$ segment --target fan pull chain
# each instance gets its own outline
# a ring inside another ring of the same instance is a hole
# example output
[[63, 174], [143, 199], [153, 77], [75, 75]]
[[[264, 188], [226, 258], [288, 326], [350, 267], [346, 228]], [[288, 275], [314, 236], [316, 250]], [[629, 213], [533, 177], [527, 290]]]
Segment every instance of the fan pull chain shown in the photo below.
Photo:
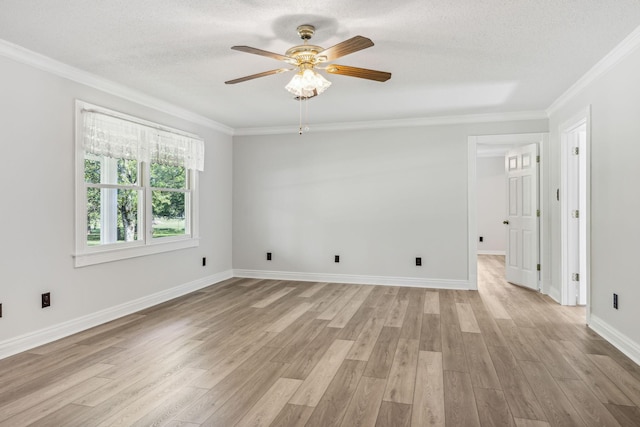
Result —
[[308, 104], [309, 98], [305, 98], [305, 121], [304, 132], [308, 132], [309, 130], [308, 110]]
[[302, 96], [300, 96], [299, 99], [299, 135], [302, 135], [303, 131], [302, 122]]
[[[309, 97], [300, 96], [297, 98], [299, 101], [299, 135], [301, 135], [305, 132], [309, 132], [308, 109], [308, 103]], [[302, 102], [304, 101], [305, 108], [304, 117], [303, 121]]]

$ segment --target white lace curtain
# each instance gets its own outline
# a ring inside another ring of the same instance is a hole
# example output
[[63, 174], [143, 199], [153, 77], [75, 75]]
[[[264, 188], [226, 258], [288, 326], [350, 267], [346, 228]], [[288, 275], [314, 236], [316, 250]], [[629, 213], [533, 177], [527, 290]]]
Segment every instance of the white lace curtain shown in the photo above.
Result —
[[83, 110], [83, 145], [85, 151], [96, 155], [158, 163], [177, 166], [183, 166], [187, 169], [204, 171], [204, 144], [202, 140], [137, 123], [124, 119], [93, 111]]

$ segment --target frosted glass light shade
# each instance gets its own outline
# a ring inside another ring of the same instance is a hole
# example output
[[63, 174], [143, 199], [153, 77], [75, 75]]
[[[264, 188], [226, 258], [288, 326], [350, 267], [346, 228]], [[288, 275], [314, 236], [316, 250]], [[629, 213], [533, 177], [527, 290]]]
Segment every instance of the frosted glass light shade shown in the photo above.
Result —
[[300, 73], [297, 73], [285, 87], [286, 90], [298, 97], [310, 97], [318, 95], [325, 91], [331, 84], [331, 83], [322, 76], [310, 69], [307, 69]]

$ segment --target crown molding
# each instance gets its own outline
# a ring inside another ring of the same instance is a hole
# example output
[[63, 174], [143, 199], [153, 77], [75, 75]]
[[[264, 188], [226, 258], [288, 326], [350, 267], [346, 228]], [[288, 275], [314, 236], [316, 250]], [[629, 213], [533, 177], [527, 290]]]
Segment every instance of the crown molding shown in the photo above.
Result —
[[[431, 126], [457, 124], [464, 124], [494, 122], [548, 119], [546, 111], [524, 111], [522, 112], [516, 112], [481, 114], [416, 118], [389, 120], [367, 121], [336, 123], [318, 124], [311, 127], [310, 132], [322, 132], [375, 129]], [[289, 134], [298, 133], [298, 126], [282, 126], [276, 127], [236, 128], [233, 136], [249, 136], [266, 135]]]
[[550, 116], [559, 110], [563, 106], [595, 80], [607, 72], [634, 51], [640, 46], [640, 25], [610, 52], [588, 71], [575, 83], [549, 106], [546, 110], [547, 115]]
[[97, 76], [93, 74], [68, 65], [4, 40], [0, 40], [0, 55], [10, 59], [53, 74], [58, 76], [102, 91], [136, 103], [206, 127], [233, 136], [234, 130], [230, 127], [160, 99], [128, 87]]
[[[212, 129], [228, 135], [239, 136], [290, 134], [298, 132], [298, 126], [287, 126], [244, 128], [233, 128], [139, 91], [98, 76], [22, 47], [0, 39], [0, 55], [61, 77], [102, 91], [136, 103]], [[525, 111], [521, 112], [497, 113], [400, 119], [394, 120], [366, 121], [318, 124], [313, 126], [310, 132], [322, 132], [411, 127], [490, 122], [547, 119], [547, 114], [543, 111]]]

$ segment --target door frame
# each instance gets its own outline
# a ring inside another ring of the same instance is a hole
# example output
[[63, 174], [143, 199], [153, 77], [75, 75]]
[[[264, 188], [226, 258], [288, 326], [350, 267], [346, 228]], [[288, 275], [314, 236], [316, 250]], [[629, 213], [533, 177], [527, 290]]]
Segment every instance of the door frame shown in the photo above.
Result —
[[579, 155], [584, 155], [584, 179], [581, 183], [585, 187], [583, 193], [585, 197], [584, 212], [580, 211], [581, 226], [585, 237], [585, 242], [581, 246], [581, 250], [585, 251], [586, 266], [580, 268], [585, 276], [580, 278], [585, 281], [586, 295], [586, 320], [588, 325], [590, 318], [591, 307], [590, 274], [590, 256], [591, 252], [590, 235], [590, 221], [591, 213], [590, 209], [591, 203], [590, 199], [591, 193], [590, 181], [591, 173], [591, 106], [589, 106], [559, 126], [560, 142], [560, 190], [561, 262], [561, 305], [575, 305], [575, 301], [569, 301], [569, 288], [571, 284], [569, 278], [569, 227], [568, 220], [569, 212], [568, 189], [569, 136], [571, 132], [584, 124], [586, 128], [585, 149]]
[[495, 135], [476, 135], [468, 137], [468, 230], [468, 280], [470, 289], [477, 290], [477, 255], [478, 250], [477, 235], [477, 159], [478, 145], [489, 145], [497, 148], [509, 145], [523, 145], [535, 143], [538, 145], [538, 152], [540, 157], [539, 180], [539, 208], [541, 212], [539, 227], [539, 245], [541, 272], [539, 279], [539, 287], [542, 293], [549, 293], [550, 275], [549, 237], [547, 234], [550, 227], [548, 209], [549, 162], [545, 160], [548, 149], [549, 133], [530, 133]]

